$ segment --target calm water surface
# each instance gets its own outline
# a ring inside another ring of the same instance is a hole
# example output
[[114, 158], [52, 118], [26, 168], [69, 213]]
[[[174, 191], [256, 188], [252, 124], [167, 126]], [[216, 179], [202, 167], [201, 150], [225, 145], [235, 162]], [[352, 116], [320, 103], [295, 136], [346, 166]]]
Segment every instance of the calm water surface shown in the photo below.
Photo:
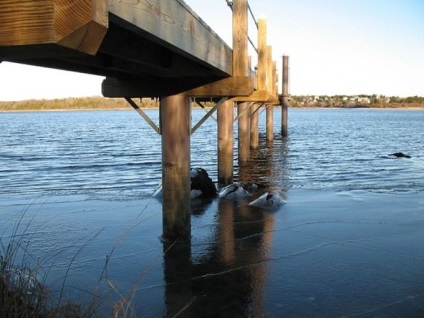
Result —
[[[251, 152], [251, 165], [238, 168], [235, 157], [235, 177], [262, 182], [269, 190], [281, 190], [289, 203], [273, 213], [248, 207], [249, 198], [239, 202], [217, 200], [193, 205], [192, 243], [169, 247], [159, 242], [161, 227], [161, 201], [151, 197], [161, 180], [160, 138], [134, 111], [0, 113], [0, 228], [3, 244], [10, 236], [16, 217], [26, 211], [30, 229], [25, 234], [31, 241], [31, 253], [49, 268], [49, 282], [60, 287], [66, 270], [71, 267], [66, 283], [70, 297], [86, 298], [88, 292], [100, 284], [104, 301], [99, 316], [110, 314], [106, 306], [130, 290], [134, 291], [132, 304], [138, 316], [156, 317], [176, 315], [198, 317], [424, 317], [424, 247], [424, 193], [424, 111], [341, 109], [302, 110], [289, 109], [289, 137], [280, 137], [280, 110], [275, 110], [275, 139], [272, 145], [266, 144], [264, 114], [260, 117], [260, 149]], [[216, 181], [216, 123], [209, 119], [192, 137], [192, 166], [205, 168]], [[412, 158], [394, 158], [387, 155], [399, 151], [409, 154]], [[193, 110], [193, 125], [204, 115], [203, 111]], [[157, 122], [158, 112], [150, 109], [148, 115]], [[101, 272], [108, 257], [107, 275]]]

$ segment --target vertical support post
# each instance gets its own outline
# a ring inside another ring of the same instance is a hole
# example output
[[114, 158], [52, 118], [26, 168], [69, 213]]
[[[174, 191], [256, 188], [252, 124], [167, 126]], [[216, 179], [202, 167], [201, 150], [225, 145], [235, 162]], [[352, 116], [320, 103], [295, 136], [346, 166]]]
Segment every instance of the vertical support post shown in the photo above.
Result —
[[289, 104], [288, 103], [289, 93], [288, 89], [289, 73], [289, 57], [287, 56], [283, 56], [283, 64], [282, 85], [282, 117], [281, 124], [282, 122], [281, 132], [282, 136], [287, 136], [288, 132], [288, 108]]
[[248, 163], [250, 155], [250, 117], [249, 104], [245, 102], [238, 104], [238, 117], [239, 115], [238, 124], [238, 152], [239, 158], [238, 156], [239, 165], [245, 165]]
[[[248, 66], [249, 61], [248, 56], [248, 9], [247, 0], [233, 0], [233, 17], [232, 21], [233, 33], [233, 76], [248, 76]], [[239, 164], [243, 164], [248, 161], [250, 154], [250, 133], [249, 129], [250, 123], [249, 114], [246, 110], [249, 106], [245, 103], [240, 103], [238, 106], [238, 114], [239, 118], [238, 123], [238, 152]]]
[[233, 160], [234, 152], [233, 148], [234, 142], [234, 130], [233, 126], [234, 116], [234, 103], [230, 101], [226, 101], [217, 109], [218, 127], [218, 183], [223, 185], [227, 185], [233, 182]]
[[[269, 105], [266, 109], [266, 138], [267, 142], [272, 142], [274, 138], [273, 123], [273, 105]], [[272, 81], [273, 76], [272, 71], [272, 50], [271, 46], [268, 46], [267, 49], [267, 91], [270, 95], [272, 93], [274, 89], [274, 85]]]
[[259, 145], [259, 104], [255, 103], [251, 108], [250, 121], [250, 148], [253, 149], [257, 149]]
[[162, 139], [162, 176], [163, 198], [163, 239], [168, 241], [181, 240], [190, 240], [191, 234], [190, 205], [190, 143], [191, 113], [190, 100], [186, 95], [181, 94], [165, 97], [161, 97], [160, 108], [160, 115]]
[[266, 112], [266, 138], [267, 142], [272, 142], [274, 138], [273, 127], [273, 105], [267, 105]]

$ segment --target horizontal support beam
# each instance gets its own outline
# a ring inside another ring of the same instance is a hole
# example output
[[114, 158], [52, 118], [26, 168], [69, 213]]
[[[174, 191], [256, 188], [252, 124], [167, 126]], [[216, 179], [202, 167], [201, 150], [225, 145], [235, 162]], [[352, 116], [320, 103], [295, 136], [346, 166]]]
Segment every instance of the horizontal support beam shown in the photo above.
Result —
[[131, 98], [147, 97], [170, 96], [179, 94], [208, 83], [216, 81], [218, 79], [212, 79], [207, 77], [201, 78], [148, 78], [140, 80], [121, 80], [111, 77], [107, 77], [102, 83], [102, 93], [104, 97], [109, 97], [114, 98], [118, 97]]
[[209, 84], [203, 85], [191, 90], [186, 92], [187, 95], [193, 97], [219, 97], [242, 96], [249, 96], [254, 90], [254, 84], [251, 78], [247, 76], [239, 76], [235, 77], [231, 77], [222, 79]]
[[236, 102], [250, 102], [263, 103], [268, 104], [279, 103], [278, 99], [269, 92], [264, 90], [256, 90], [258, 91], [254, 91], [251, 95], [247, 96], [240, 96], [232, 98], [231, 97], [231, 101]]

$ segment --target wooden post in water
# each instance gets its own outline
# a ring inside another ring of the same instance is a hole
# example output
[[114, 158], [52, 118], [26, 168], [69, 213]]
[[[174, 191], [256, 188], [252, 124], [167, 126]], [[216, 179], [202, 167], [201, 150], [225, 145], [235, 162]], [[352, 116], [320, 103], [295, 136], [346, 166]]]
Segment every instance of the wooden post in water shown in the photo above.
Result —
[[244, 102], [238, 104], [238, 117], [239, 115], [238, 122], [238, 157], [239, 165], [245, 165], [248, 163], [250, 155], [250, 114], [249, 107], [250, 107], [249, 103]]
[[191, 107], [189, 98], [185, 95], [181, 94], [172, 96], [162, 97], [160, 104], [160, 119], [162, 139], [162, 170], [163, 204], [163, 239], [168, 241], [181, 240], [190, 240], [191, 232], [190, 209], [190, 141], [191, 119]]
[[[248, 76], [249, 59], [248, 58], [248, 9], [247, 0], [234, 0], [233, 3], [233, 52], [233, 76]], [[248, 109], [249, 105], [246, 103], [238, 103], [238, 154], [239, 164], [245, 163], [249, 160], [250, 152], [250, 121]]]
[[234, 130], [233, 126], [234, 116], [234, 103], [230, 101], [226, 101], [219, 107], [217, 112], [218, 124], [218, 183], [223, 185], [227, 185], [233, 182], [233, 160], [234, 152], [233, 148], [234, 142]]
[[283, 64], [282, 85], [282, 109], [281, 132], [282, 136], [287, 136], [288, 132], [288, 103], [289, 93], [288, 89], [289, 73], [288, 68], [289, 70], [289, 57], [287, 56], [283, 56]]
[[[273, 105], [269, 105], [266, 109], [266, 138], [267, 142], [272, 142], [274, 138], [273, 125]], [[271, 93], [274, 89], [274, 84], [272, 81], [273, 77], [272, 72], [273, 68], [272, 63], [272, 50], [271, 46], [268, 46], [267, 51], [267, 91]]]
[[253, 149], [257, 149], [259, 144], [259, 104], [255, 103], [256, 104], [253, 104], [251, 108], [250, 121], [250, 148]]

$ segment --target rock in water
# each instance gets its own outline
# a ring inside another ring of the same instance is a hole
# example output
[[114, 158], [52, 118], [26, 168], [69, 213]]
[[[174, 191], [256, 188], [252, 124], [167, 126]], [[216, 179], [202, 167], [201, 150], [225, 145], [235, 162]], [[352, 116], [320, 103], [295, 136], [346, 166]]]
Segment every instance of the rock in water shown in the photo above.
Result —
[[278, 207], [282, 205], [288, 203], [278, 195], [276, 194], [272, 194], [267, 192], [265, 193], [255, 200], [249, 203], [249, 206], [256, 207], [273, 209]]
[[190, 173], [191, 181], [191, 189], [190, 198], [211, 198], [217, 196], [217, 190], [214, 183], [209, 176], [206, 170], [202, 168], [193, 168]]
[[250, 195], [239, 183], [233, 183], [221, 189], [219, 193], [219, 197], [229, 199], [229, 200], [236, 199], [241, 199], [246, 197]]

